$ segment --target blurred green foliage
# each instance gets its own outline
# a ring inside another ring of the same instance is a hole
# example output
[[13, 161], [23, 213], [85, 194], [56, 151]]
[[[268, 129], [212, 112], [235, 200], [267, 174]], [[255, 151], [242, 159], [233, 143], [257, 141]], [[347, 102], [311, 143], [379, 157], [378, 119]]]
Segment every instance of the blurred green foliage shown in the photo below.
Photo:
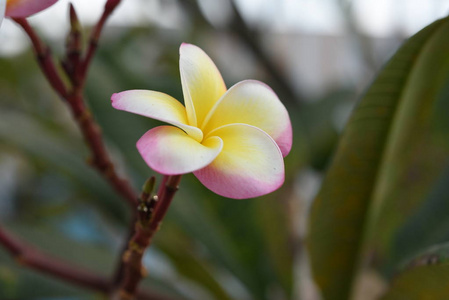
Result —
[[[325, 299], [350, 299], [357, 289], [363, 289], [363, 275], [374, 274], [387, 286], [393, 278], [393, 282], [384, 299], [447, 299], [447, 267], [442, 265], [426, 267], [422, 266], [399, 272], [404, 261], [409, 260], [428, 247], [448, 240], [447, 173], [449, 157], [448, 111], [443, 109], [448, 105], [447, 89], [449, 81], [449, 43], [445, 37], [449, 32], [449, 18], [433, 23], [409, 39], [394, 56], [378, 76], [356, 108], [341, 138], [334, 159], [312, 208], [308, 241], [314, 275]], [[358, 295], [364, 299], [376, 299], [367, 293]], [[436, 264], [445, 264], [437, 258]], [[431, 259], [423, 265], [434, 263]]]
[[[296, 216], [290, 211], [291, 201], [296, 202], [295, 179], [300, 169], [311, 164], [322, 170], [336, 142], [337, 132], [329, 118], [338, 104], [353, 103], [353, 92], [343, 90], [320, 101], [307, 103], [299, 111], [291, 99], [288, 105], [294, 128], [294, 148], [286, 160], [287, 183], [279, 191], [256, 200], [240, 201], [225, 199], [214, 194], [201, 185], [192, 174], [184, 176], [178, 193], [166, 219], [146, 259], [149, 275], [144, 284], [154, 289], [181, 299], [262, 299], [292, 299], [294, 295], [294, 268], [299, 240], [292, 225]], [[66, 107], [55, 95], [42, 77], [34, 59], [32, 52], [28, 50], [18, 56], [0, 60], [0, 142], [1, 156], [14, 162], [13, 167], [17, 169], [8, 198], [12, 209], [3, 215], [5, 226], [42, 250], [95, 271], [111, 276], [118, 262], [120, 250], [126, 238], [129, 216], [124, 203], [87, 163], [88, 153]], [[109, 103], [112, 93], [135, 88], [161, 91], [183, 100], [178, 68], [178, 48], [182, 41], [196, 42], [197, 37], [182, 40], [172, 32], [155, 28], [119, 28], [107, 32], [92, 66], [86, 90], [86, 98], [95, 118], [102, 127], [106, 143], [120, 172], [131, 176], [136, 187], [140, 187], [147, 178], [155, 173], [143, 162], [134, 145], [142, 134], [160, 123], [150, 119], [114, 110]], [[1, 248], [0, 281], [6, 287], [0, 290], [0, 298], [19, 299], [35, 297], [74, 296], [84, 298], [93, 294], [22, 268], [13, 262]], [[247, 78], [232, 78], [223, 73], [228, 86]], [[266, 73], [257, 78], [271, 84]], [[30, 289], [21, 288], [29, 283]], [[215, 55], [205, 47], [210, 56]], [[40, 291], [37, 295], [33, 286]]]
[[[303, 170], [312, 170], [323, 175], [332, 161], [322, 188], [313, 206], [310, 223], [309, 244], [313, 274], [325, 300], [349, 299], [351, 291], [367, 272], [373, 273], [380, 282], [384, 299], [421, 299], [435, 289], [439, 289], [432, 299], [445, 299], [448, 252], [445, 243], [449, 237], [448, 207], [449, 91], [448, 20], [443, 20], [433, 24], [409, 40], [380, 73], [354, 112], [334, 153], [344, 119], [335, 117], [353, 106], [357, 94], [354, 86], [339, 86], [320, 99], [309, 99], [302, 94], [293, 100], [288, 91], [274, 88], [288, 108], [293, 125], [294, 143], [292, 151], [286, 159], [286, 182], [280, 190], [258, 199], [243, 201], [225, 199], [210, 192], [191, 175], [184, 176], [174, 202], [144, 261], [150, 273], [142, 284], [176, 299], [271, 300], [299, 299], [309, 287], [303, 284], [303, 227], [297, 220], [307, 215], [308, 206], [300, 190]], [[129, 217], [126, 205], [87, 163], [88, 152], [67, 108], [56, 96], [42, 77], [31, 50], [14, 57], [0, 58], [0, 217], [5, 227], [45, 252], [106, 276], [112, 276], [120, 258], [120, 252], [126, 239]], [[150, 119], [114, 110], [109, 103], [112, 93], [130, 89], [147, 89], [161, 91], [183, 100], [178, 69], [178, 49], [181, 42], [198, 43], [215, 61], [214, 43], [222, 39], [242, 44], [231, 30], [217, 33], [195, 11], [191, 30], [182, 34], [157, 27], [107, 28], [88, 78], [86, 97], [95, 118], [102, 127], [106, 143], [120, 173], [129, 175], [137, 188], [150, 176], [157, 175], [143, 162], [134, 145], [142, 134], [160, 123]], [[0, 248], [0, 299], [49, 299], [53, 297], [76, 299], [101, 299], [101, 295], [81, 289], [22, 267]], [[254, 77], [276, 87], [279, 83], [269, 71], [253, 73]], [[228, 87], [243, 79], [222, 72]], [[253, 52], [253, 57], [258, 70], [264, 69], [264, 64]], [[374, 299], [367, 293], [356, 300]], [[50, 46], [61, 47], [61, 40]]]

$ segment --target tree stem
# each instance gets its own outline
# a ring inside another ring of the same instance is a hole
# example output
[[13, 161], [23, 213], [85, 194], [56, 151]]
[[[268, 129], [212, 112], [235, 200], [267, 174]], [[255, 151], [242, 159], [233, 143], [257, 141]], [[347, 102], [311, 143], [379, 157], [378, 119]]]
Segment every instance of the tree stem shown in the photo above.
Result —
[[[40, 272], [46, 274], [53, 276], [59, 279], [76, 285], [82, 287], [108, 294], [112, 287], [109, 279], [89, 271], [70, 264], [40, 251], [21, 241], [11, 233], [0, 226], [0, 243], [16, 260], [21, 265]], [[137, 299], [166, 300], [170, 299], [163, 296], [147, 290], [142, 290], [137, 292]]]
[[157, 196], [153, 196], [148, 202], [141, 198], [141, 202], [145, 210], [148, 214], [139, 214], [139, 218], [135, 225], [135, 232], [128, 244], [128, 248], [123, 256], [123, 277], [118, 289], [114, 292], [113, 299], [126, 300], [134, 299], [135, 294], [139, 283], [146, 274], [142, 261], [145, 251], [150, 245], [155, 234], [159, 229], [162, 220], [165, 216], [177, 190], [182, 175], [164, 176], [163, 183], [163, 188], [160, 188]]

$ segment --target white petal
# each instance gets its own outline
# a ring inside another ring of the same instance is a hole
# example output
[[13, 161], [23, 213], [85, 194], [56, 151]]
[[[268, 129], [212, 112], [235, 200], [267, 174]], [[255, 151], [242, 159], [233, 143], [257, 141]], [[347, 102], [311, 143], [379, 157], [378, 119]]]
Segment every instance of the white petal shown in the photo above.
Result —
[[133, 113], [172, 124], [180, 128], [197, 141], [201, 141], [203, 137], [201, 130], [195, 127], [187, 125], [187, 120], [185, 108], [181, 103], [174, 98], [166, 94], [158, 92], [145, 90], [130, 90], [119, 93], [113, 94], [111, 98], [113, 107], [117, 109]]
[[211, 137], [200, 143], [190, 137], [184, 132], [178, 128], [171, 126], [160, 126], [150, 130], [141, 137], [137, 143], [137, 147], [141, 155], [147, 164], [154, 170], [162, 174], [169, 175], [175, 175], [189, 173], [205, 167], [213, 161], [222, 149], [223, 144], [221, 139], [217, 137]]
[[183, 43], [180, 48], [180, 70], [182, 86], [189, 124], [193, 126], [200, 127], [208, 112], [226, 91], [226, 87], [221, 75], [214, 63], [205, 52], [198, 47], [190, 44]]
[[212, 162], [204, 168], [195, 172], [194, 175], [208, 188], [214, 192], [225, 197], [239, 199], [257, 197], [271, 192], [279, 188], [284, 183], [284, 164], [282, 154], [276, 143], [267, 133], [253, 126], [242, 124], [233, 124], [221, 127], [214, 131], [211, 135], [215, 135], [223, 140], [223, 148], [219, 155]]
[[292, 146], [292, 128], [290, 119], [286, 109], [272, 89], [262, 82], [253, 80], [246, 80], [238, 83], [229, 89], [224, 95], [216, 104], [207, 117], [203, 128], [201, 128], [206, 136], [212, 130], [227, 124], [242, 123], [258, 127], [267, 133], [276, 141], [284, 156], [288, 154]]

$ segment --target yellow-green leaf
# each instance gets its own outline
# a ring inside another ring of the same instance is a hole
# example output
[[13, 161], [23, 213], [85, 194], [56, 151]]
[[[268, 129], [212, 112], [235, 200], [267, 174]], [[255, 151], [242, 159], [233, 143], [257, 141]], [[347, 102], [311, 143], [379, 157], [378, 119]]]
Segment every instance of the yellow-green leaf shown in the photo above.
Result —
[[[362, 258], [361, 253], [369, 231], [373, 239], [379, 238], [378, 229], [383, 228], [388, 237], [381, 245], [389, 245], [394, 230], [408, 212], [409, 207], [405, 207], [406, 213], [398, 219], [389, 218], [389, 226], [384, 226], [383, 213], [392, 213], [390, 210], [401, 201], [402, 205], [414, 205], [424, 198], [424, 192], [438, 171], [437, 165], [427, 163], [430, 158], [426, 157], [420, 168], [427, 166], [432, 172], [429, 177], [419, 188], [421, 192], [411, 202], [404, 192], [400, 195], [402, 199], [393, 198], [394, 193], [409, 188], [412, 183], [404, 184], [396, 172], [410, 171], [411, 155], [419, 157], [421, 148], [422, 155], [438, 155], [437, 158], [449, 158], [448, 149], [439, 152], [434, 143], [429, 143], [422, 148], [420, 144], [413, 142], [414, 135], [418, 134], [425, 141], [430, 142], [432, 129], [432, 109], [445, 78], [449, 73], [449, 64], [443, 58], [449, 51], [448, 39], [449, 31], [449, 19], [442, 19], [425, 28], [407, 41], [398, 51], [378, 76], [354, 111], [345, 129], [332, 163], [311, 211], [308, 247], [310, 252], [313, 275], [322, 293], [324, 299], [339, 300], [349, 299], [358, 264]], [[406, 154], [409, 160], [402, 159]], [[403, 212], [397, 212], [396, 217]]]

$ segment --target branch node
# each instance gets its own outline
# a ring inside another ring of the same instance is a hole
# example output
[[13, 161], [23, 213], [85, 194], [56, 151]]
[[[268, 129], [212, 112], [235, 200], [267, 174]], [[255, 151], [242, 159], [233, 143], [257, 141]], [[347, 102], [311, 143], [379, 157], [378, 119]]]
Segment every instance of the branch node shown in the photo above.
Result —
[[115, 169], [114, 165], [109, 162], [104, 167], [104, 176], [109, 179], [114, 179], [116, 175], [115, 170]]
[[131, 255], [131, 251], [130, 250], [126, 250], [123, 254], [122, 257], [122, 261], [126, 263], [128, 263], [130, 260]]
[[143, 277], [147, 277], [148, 276], [148, 272], [146, 268], [142, 266], [140, 272], [141, 272], [141, 276]]
[[91, 121], [92, 119], [92, 115], [90, 111], [86, 107], [80, 114], [76, 116], [75, 117], [78, 123], [82, 125], [86, 123]]
[[[130, 256], [132, 251], [136, 252], [140, 254], [143, 254], [145, 250], [145, 246], [144, 248], [143, 246], [138, 244], [137, 242], [131, 241], [129, 244], [129, 246], [127, 256]], [[129, 257], [128, 257], [125, 259], [129, 259]]]
[[134, 296], [128, 292], [124, 290], [122, 290], [119, 292], [120, 296], [119, 296], [121, 300], [133, 300]]
[[27, 266], [27, 260], [25, 256], [21, 253], [18, 254], [14, 256], [14, 261], [15, 259], [16, 263], [22, 266]]

